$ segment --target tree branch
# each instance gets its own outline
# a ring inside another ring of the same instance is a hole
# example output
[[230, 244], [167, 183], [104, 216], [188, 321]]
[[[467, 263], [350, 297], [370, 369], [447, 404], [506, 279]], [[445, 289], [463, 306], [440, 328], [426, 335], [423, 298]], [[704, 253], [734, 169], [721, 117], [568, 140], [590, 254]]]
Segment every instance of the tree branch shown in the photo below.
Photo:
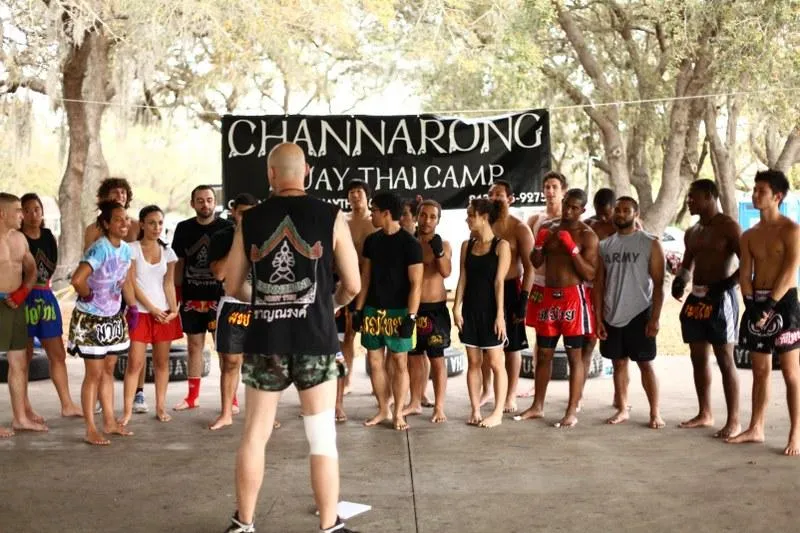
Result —
[[569, 81], [566, 76], [547, 64], [540, 65], [541, 72], [546, 76], [554, 80], [567, 94], [575, 104], [584, 106], [583, 111], [602, 129], [615, 127], [611, 120], [601, 110], [592, 107], [592, 102], [582, 93], [580, 89]]
[[787, 139], [775, 165], [775, 169], [780, 170], [787, 174], [792, 166], [800, 161], [800, 121], [793, 129]]

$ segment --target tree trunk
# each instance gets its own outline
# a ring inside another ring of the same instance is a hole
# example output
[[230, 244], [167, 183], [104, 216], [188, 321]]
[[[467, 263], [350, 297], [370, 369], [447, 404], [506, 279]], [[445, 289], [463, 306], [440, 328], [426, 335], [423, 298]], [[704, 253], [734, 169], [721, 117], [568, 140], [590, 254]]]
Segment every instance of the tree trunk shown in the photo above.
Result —
[[624, 144], [618, 125], [600, 125], [599, 123], [602, 141], [604, 148], [609, 174], [610, 187], [615, 190], [617, 196], [630, 195], [631, 191], [631, 184]]
[[797, 123], [789, 135], [777, 160], [772, 167], [783, 172], [788, 175], [789, 172], [792, 166], [800, 161], [800, 123]]
[[80, 45], [71, 45], [62, 69], [62, 88], [68, 128], [69, 144], [66, 166], [59, 189], [58, 199], [61, 216], [61, 233], [59, 239], [59, 264], [54, 275], [56, 281], [68, 278], [80, 259], [82, 248], [82, 238], [81, 199], [89, 145], [89, 135], [86, 119], [86, 108], [82, 102], [84, 81], [92, 42], [87, 32]]
[[[66, 168], [59, 189], [59, 204], [62, 228], [59, 243], [59, 264], [53, 280], [58, 281], [68, 278], [81, 258], [83, 246], [83, 230], [85, 223], [82, 213], [94, 214], [94, 198], [96, 183], [108, 176], [108, 168], [104, 159], [100, 142], [100, 129], [102, 117], [106, 104], [90, 103], [85, 102], [106, 102], [108, 97], [108, 57], [111, 42], [102, 30], [87, 30], [80, 45], [72, 45], [62, 68], [64, 105], [66, 109], [69, 144]], [[93, 198], [90, 207], [86, 207], [86, 197]]]
[[655, 119], [644, 106], [639, 106], [638, 116], [629, 137], [628, 154], [628, 166], [630, 173], [630, 180], [637, 193], [641, 213], [646, 213], [651, 207], [653, 203], [653, 196], [651, 178], [647, 164], [647, 142], [650, 135], [650, 126]]
[[712, 165], [720, 193], [720, 199], [723, 212], [736, 219], [738, 210], [735, 185], [737, 173], [735, 168], [736, 148], [736, 129], [739, 112], [736, 102], [728, 98], [728, 112], [725, 142], [720, 138], [717, 127], [718, 111], [714, 100], [708, 100], [705, 112], [705, 121], [707, 137], [709, 141], [710, 152]]

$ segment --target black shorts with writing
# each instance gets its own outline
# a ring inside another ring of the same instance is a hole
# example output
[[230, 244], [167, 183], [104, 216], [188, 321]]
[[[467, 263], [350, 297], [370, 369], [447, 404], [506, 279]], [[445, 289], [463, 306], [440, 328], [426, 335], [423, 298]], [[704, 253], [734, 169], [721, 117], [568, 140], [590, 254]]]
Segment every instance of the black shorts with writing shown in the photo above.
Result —
[[680, 313], [680, 319], [682, 336], [684, 343], [696, 343], [705, 342], [715, 346], [728, 344], [736, 342], [738, 335], [739, 307], [735, 287], [719, 291], [696, 287], [686, 299]]
[[644, 362], [651, 361], [657, 356], [656, 337], [647, 337], [646, 331], [647, 324], [651, 316], [652, 307], [648, 307], [645, 311], [634, 317], [627, 325], [620, 327], [615, 327], [604, 322], [607, 338], [600, 341], [600, 351], [602, 356], [609, 359], [629, 359], [635, 362]]
[[[781, 354], [800, 348], [800, 305], [798, 301], [797, 288], [789, 290], [777, 304], [769, 317], [760, 328], [758, 324], [761, 317], [755, 315], [752, 308], [745, 310], [741, 320], [739, 339], [739, 347], [752, 352], [770, 354], [774, 353]], [[756, 291], [753, 298], [758, 302], [766, 300], [770, 295], [769, 291]]]
[[244, 350], [244, 343], [251, 317], [250, 305], [230, 297], [223, 297], [220, 301], [216, 318], [216, 327], [215, 338], [217, 351], [221, 354], [241, 354]]
[[183, 302], [180, 311], [181, 321], [184, 334], [203, 334], [207, 332], [214, 332], [216, 328], [217, 307], [218, 307], [217, 301], [188, 300]]
[[409, 353], [409, 355], [420, 355], [425, 354], [429, 357], [443, 357], [445, 349], [449, 347], [451, 342], [450, 334], [452, 326], [450, 314], [445, 301], [433, 303], [421, 303], [417, 315], [417, 344]]

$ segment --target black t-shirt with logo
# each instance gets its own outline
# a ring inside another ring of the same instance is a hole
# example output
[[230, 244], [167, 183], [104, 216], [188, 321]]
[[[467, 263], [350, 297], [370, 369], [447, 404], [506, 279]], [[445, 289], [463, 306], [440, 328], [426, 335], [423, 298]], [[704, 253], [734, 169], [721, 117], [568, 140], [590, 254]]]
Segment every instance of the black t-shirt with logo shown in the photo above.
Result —
[[211, 237], [211, 242], [209, 252], [209, 261], [212, 262], [218, 261], [226, 257], [229, 253], [232, 247], [235, 233], [235, 225], [228, 225], [216, 232]]
[[422, 263], [422, 249], [420, 244], [413, 235], [402, 229], [391, 235], [387, 234], [381, 230], [371, 234], [365, 239], [363, 250], [364, 257], [370, 260], [371, 270], [366, 305], [382, 309], [399, 309], [407, 307], [410, 288], [410, 282], [408, 276], [408, 266]]
[[182, 290], [183, 300], [216, 301], [222, 296], [222, 285], [214, 276], [210, 269], [211, 257], [211, 244], [213, 235], [224, 228], [233, 224], [229, 221], [219, 218], [208, 224], [204, 225], [199, 223], [195, 217], [180, 222], [175, 229], [172, 246], [178, 257], [184, 260]]
[[58, 251], [56, 239], [50, 230], [42, 227], [39, 239], [32, 239], [26, 235], [26, 237], [30, 251], [34, 258], [37, 268], [36, 285], [46, 285], [54, 273], [58, 260]]

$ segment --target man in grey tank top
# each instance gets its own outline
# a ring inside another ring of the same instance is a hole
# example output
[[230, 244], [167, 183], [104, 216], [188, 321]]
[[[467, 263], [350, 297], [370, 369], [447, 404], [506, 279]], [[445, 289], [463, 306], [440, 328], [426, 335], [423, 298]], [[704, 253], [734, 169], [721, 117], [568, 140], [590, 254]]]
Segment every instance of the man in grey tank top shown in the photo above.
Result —
[[659, 429], [665, 427], [659, 412], [657, 379], [651, 364], [656, 355], [656, 340], [664, 296], [663, 286], [665, 273], [665, 260], [660, 242], [653, 236], [636, 228], [635, 221], [639, 212], [638, 203], [632, 197], [622, 196], [615, 203], [613, 219], [617, 232], [600, 243], [600, 263], [595, 280], [594, 297], [598, 337], [602, 356], [613, 360], [615, 393], [614, 404], [618, 410], [607, 422], [615, 425], [628, 419], [627, 391], [629, 382], [628, 369], [628, 359], [637, 363], [640, 369], [643, 384], [650, 406], [650, 428]]

